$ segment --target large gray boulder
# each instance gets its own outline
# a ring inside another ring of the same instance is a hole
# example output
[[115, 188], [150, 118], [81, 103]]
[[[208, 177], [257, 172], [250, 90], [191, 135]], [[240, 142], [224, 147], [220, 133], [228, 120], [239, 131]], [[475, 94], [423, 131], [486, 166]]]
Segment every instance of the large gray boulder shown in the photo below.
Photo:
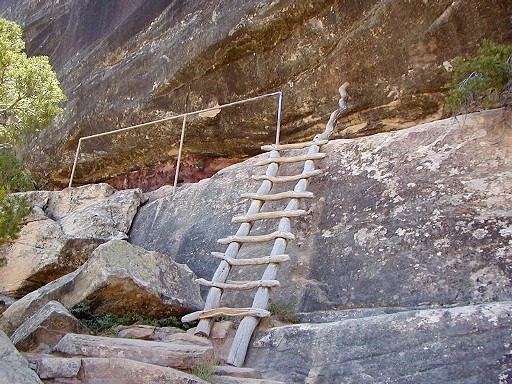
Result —
[[0, 271], [0, 292], [15, 297], [20, 297], [38, 288], [47, 283], [73, 271], [85, 262], [98, 245], [112, 239], [125, 239], [133, 218], [143, 199], [142, 193], [139, 189], [131, 190], [117, 191], [107, 184], [98, 184], [75, 188], [69, 188], [62, 191], [39, 191], [16, 194], [25, 198], [34, 208], [32, 213], [25, 219], [26, 223], [22, 228], [17, 239], [10, 243], [0, 247], [0, 255], [6, 260]]
[[27, 361], [16, 349], [10, 340], [3, 331], [0, 330], [0, 382], [8, 384], [42, 384], [42, 382], [34, 371], [31, 370]]
[[[449, 62], [458, 55], [474, 54], [484, 38], [504, 43], [512, 41], [509, 31], [512, 6], [509, 0], [427, 1], [260, 0], [188, 1], [129, 1], [61, 0], [58, 6], [33, 0], [3, 1], [0, 7], [0, 15], [20, 22], [25, 27], [29, 54], [50, 55], [68, 99], [64, 113], [31, 144], [26, 152], [27, 163], [34, 172], [55, 183], [67, 183], [77, 142], [80, 137], [182, 113], [278, 90], [284, 91], [283, 138], [296, 141], [311, 136], [323, 125], [336, 104], [335, 90], [346, 80], [352, 83], [353, 106], [336, 135], [347, 137], [392, 130], [436, 119], [442, 114], [444, 85], [449, 78]], [[131, 131], [116, 137], [102, 137], [83, 143], [76, 181], [84, 183], [116, 177], [119, 185], [132, 184], [150, 186], [172, 181], [181, 121]], [[190, 181], [215, 172], [217, 165], [256, 154], [260, 144], [271, 141], [275, 125], [275, 98], [225, 110], [214, 117], [188, 118], [186, 167], [183, 176]]]
[[[292, 258], [277, 275], [282, 287], [272, 291], [273, 300], [286, 303], [295, 302], [297, 310], [306, 311], [360, 307], [388, 307], [448, 304], [512, 299], [511, 267], [512, 239], [512, 133], [502, 109], [424, 124], [404, 130], [355, 139], [332, 141], [323, 147], [328, 157], [317, 164], [325, 174], [312, 180], [309, 188], [316, 197], [301, 204], [312, 212], [308, 216], [292, 220], [292, 231], [297, 236], [286, 248]], [[259, 157], [228, 168], [208, 180], [180, 188], [175, 197], [163, 197], [143, 206], [135, 218], [130, 234], [130, 242], [171, 255], [178, 262], [185, 263], [200, 277], [210, 279], [219, 262], [209, 252], [226, 250], [216, 240], [235, 233], [238, 226], [230, 223], [232, 216], [244, 214], [249, 204], [240, 198], [241, 193], [255, 191], [260, 184], [250, 179], [251, 174], [265, 172], [254, 165]], [[243, 245], [240, 257], [269, 254], [270, 246]], [[232, 281], [260, 278], [262, 272], [239, 268], [233, 270]], [[238, 307], [252, 304], [247, 295], [226, 296], [226, 303]], [[276, 221], [256, 224], [252, 233], [261, 234], [276, 231]], [[300, 173], [298, 168], [290, 167], [286, 174]]]
[[264, 376], [281, 380], [287, 383], [351, 383], [355, 384], [392, 383], [410, 384], [417, 383], [442, 384], [448, 383], [469, 384], [485, 384], [508, 383], [504, 365], [509, 361], [512, 320], [512, 301], [446, 308], [418, 310], [317, 324], [298, 324], [270, 329], [256, 335], [246, 361], [247, 365], [262, 371]]
[[195, 276], [187, 266], [178, 264], [165, 255], [134, 246], [123, 240], [111, 240], [110, 242], [100, 245], [93, 253], [87, 262], [75, 271], [60, 278], [28, 294], [10, 306], [3, 314], [3, 329], [10, 334], [25, 321], [51, 300], [55, 300], [70, 308], [84, 301], [90, 305], [92, 312], [99, 315], [107, 313], [123, 314], [127, 311], [135, 311], [148, 316], [162, 317], [182, 314], [200, 309], [203, 303], [199, 293], [199, 286], [194, 282]]

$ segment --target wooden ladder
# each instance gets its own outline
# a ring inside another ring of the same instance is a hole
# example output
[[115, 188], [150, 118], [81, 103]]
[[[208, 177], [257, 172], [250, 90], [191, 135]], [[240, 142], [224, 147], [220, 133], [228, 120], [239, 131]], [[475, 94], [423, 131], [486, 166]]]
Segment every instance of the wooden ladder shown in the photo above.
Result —
[[[338, 117], [346, 111], [346, 101], [347, 97], [345, 89], [348, 84], [346, 82], [340, 89], [340, 109], [333, 112], [324, 132], [309, 142], [279, 145], [277, 144], [262, 146], [262, 150], [269, 152], [269, 157], [256, 164], [267, 167], [265, 174], [251, 177], [255, 180], [262, 182], [256, 193], [244, 193], [241, 198], [250, 199], [251, 203], [245, 215], [233, 217], [232, 222], [241, 224], [236, 234], [218, 240], [219, 244], [228, 245], [224, 253], [212, 252], [213, 256], [220, 259], [220, 263], [211, 280], [198, 279], [199, 284], [210, 287], [205, 304], [204, 310], [191, 313], [182, 318], [183, 322], [200, 320], [195, 332], [196, 335], [209, 336], [214, 318], [220, 316], [243, 316], [238, 327], [226, 363], [236, 366], [243, 366], [250, 339], [261, 318], [270, 316], [268, 309], [271, 288], [280, 286], [279, 282], [276, 278], [280, 263], [290, 261], [290, 256], [285, 253], [287, 242], [296, 238], [291, 231], [291, 218], [305, 215], [306, 211], [298, 208], [301, 199], [313, 197], [313, 193], [307, 190], [310, 178], [323, 172], [315, 168], [315, 161], [325, 158], [326, 154], [320, 152], [321, 146], [327, 143]], [[256, 289], [251, 308], [236, 308], [220, 307], [222, 295], [225, 290], [245, 291]], [[260, 280], [251, 281], [227, 281], [232, 266], [259, 266], [267, 265]], [[270, 255], [258, 257], [238, 259], [237, 257], [243, 244], [274, 242]], [[278, 220], [277, 228], [274, 232], [262, 235], [249, 235], [256, 220]], [[277, 175], [281, 164], [304, 162], [302, 172], [295, 175]], [[289, 200], [284, 210], [261, 212], [265, 202], [283, 201]], [[294, 188], [284, 192], [272, 193], [273, 184], [295, 183]], [[303, 149], [304, 153], [298, 155], [282, 156], [281, 151], [298, 150]]]

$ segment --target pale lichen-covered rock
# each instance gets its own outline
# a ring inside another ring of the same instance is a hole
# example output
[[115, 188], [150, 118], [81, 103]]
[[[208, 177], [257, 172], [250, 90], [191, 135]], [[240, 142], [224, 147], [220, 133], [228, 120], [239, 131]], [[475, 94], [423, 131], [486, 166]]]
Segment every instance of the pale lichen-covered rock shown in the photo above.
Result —
[[199, 287], [194, 280], [195, 276], [187, 266], [178, 264], [165, 255], [140, 248], [132, 245], [123, 240], [114, 240], [98, 246], [87, 262], [75, 271], [56, 280], [28, 294], [9, 307], [3, 314], [3, 328], [8, 333], [12, 333], [18, 326], [51, 300], [57, 300], [69, 309], [85, 300], [89, 303], [92, 312], [96, 314], [115, 313], [120, 315], [128, 311], [136, 311], [150, 317], [155, 316], [163, 317], [171, 315], [178, 315], [202, 308], [203, 303], [199, 293]]
[[4, 332], [0, 330], [0, 383], [19, 384], [42, 384], [42, 382], [34, 371], [31, 370], [27, 361], [16, 349], [9, 338], [5, 334]]
[[[67, 184], [77, 142], [80, 137], [182, 113], [279, 90], [284, 92], [283, 139], [295, 141], [313, 136], [324, 124], [336, 103], [332, 96], [343, 82], [351, 81], [352, 111], [344, 120], [336, 137], [349, 137], [397, 129], [436, 119], [442, 114], [444, 86], [450, 75], [443, 65], [457, 56], [475, 54], [483, 38], [503, 43], [511, 43], [509, 16], [512, 12], [510, 0], [436, 1], [390, 1], [368, 0], [353, 2], [338, 0], [226, 0], [221, 2], [195, 1], [177, 2], [168, 0], [154, 1], [106, 2], [61, 0], [58, 7], [32, 0], [21, 0], [0, 5], [0, 15], [20, 22], [25, 28], [29, 54], [50, 55], [68, 99], [64, 113], [31, 143], [25, 155], [28, 163], [35, 173], [44, 175], [52, 182]], [[118, 184], [161, 185], [172, 180], [181, 123], [177, 121], [125, 133], [116, 137], [101, 137], [84, 143], [76, 176], [81, 183], [118, 177]], [[260, 145], [272, 141], [275, 124], [275, 98], [221, 111], [216, 117], [188, 118], [186, 166], [183, 175], [188, 181], [213, 174], [217, 170], [216, 161], [227, 162], [256, 154]], [[150, 168], [133, 173], [139, 167]]]
[[136, 213], [139, 206], [143, 200], [142, 192], [138, 189], [128, 190], [118, 191], [106, 198], [78, 210], [73, 211], [58, 220], [64, 233], [69, 236], [76, 238], [91, 239], [96, 239], [105, 241], [113, 239], [126, 239], [132, 220]]
[[419, 383], [440, 384], [449, 383], [482, 384], [507, 383], [500, 380], [504, 363], [510, 350], [512, 318], [512, 301], [446, 308], [415, 310], [319, 324], [307, 324], [291, 325], [267, 330], [256, 335], [248, 354], [247, 365], [262, 371], [264, 376], [281, 380], [287, 383]]
[[51, 301], [46, 304], [37, 312], [17, 328], [15, 332], [11, 335], [11, 339], [16, 348], [21, 351], [42, 352], [52, 348], [66, 333], [82, 333], [89, 334], [90, 332], [80, 321], [70, 314], [68, 310], [61, 304], [55, 301]]
[[[297, 239], [289, 242], [286, 252], [291, 255], [291, 261], [283, 264], [277, 277], [282, 287], [273, 290], [272, 299], [277, 302], [295, 302], [299, 311], [308, 311], [347, 308], [431, 305], [512, 299], [511, 267], [512, 263], [512, 213], [512, 131], [502, 109], [424, 124], [400, 131], [355, 139], [331, 141], [322, 148], [328, 157], [317, 164], [325, 173], [311, 180], [309, 188], [316, 197], [301, 203], [303, 208], [312, 210], [309, 215], [292, 220], [292, 230]], [[175, 197], [163, 197], [142, 207], [131, 226], [130, 241], [173, 256], [179, 262], [185, 263], [200, 277], [210, 279], [219, 261], [210, 255], [211, 251], [225, 250], [216, 240], [234, 233], [239, 226], [230, 223], [232, 216], [244, 214], [249, 204], [239, 196], [243, 193], [257, 190], [259, 183], [250, 180], [251, 174], [265, 172], [254, 165], [260, 157], [225, 169], [210, 179], [179, 189]], [[269, 255], [270, 245], [243, 245], [240, 258]], [[234, 268], [230, 280], [248, 280], [261, 278], [261, 270]], [[238, 307], [251, 306], [250, 295], [225, 296], [226, 303]], [[276, 221], [257, 222], [251, 234], [271, 233], [276, 230]], [[299, 166], [287, 168], [286, 174], [298, 174]]]
[[65, 274], [71, 272], [84, 263], [99, 244], [114, 238], [126, 238], [133, 218], [139, 206], [144, 199], [140, 190], [116, 191], [106, 183], [75, 188], [69, 188], [62, 191], [39, 191], [16, 194], [27, 198], [27, 202], [35, 208], [25, 220], [26, 224], [22, 228], [17, 239], [0, 247], [0, 255], [6, 260], [0, 271], [0, 292], [16, 297], [20, 297]]

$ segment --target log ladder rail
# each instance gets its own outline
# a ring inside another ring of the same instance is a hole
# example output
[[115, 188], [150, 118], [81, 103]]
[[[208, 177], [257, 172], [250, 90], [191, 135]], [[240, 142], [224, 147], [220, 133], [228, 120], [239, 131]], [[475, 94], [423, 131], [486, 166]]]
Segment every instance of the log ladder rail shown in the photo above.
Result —
[[[347, 110], [346, 105], [347, 96], [346, 83], [339, 88], [341, 98], [339, 103], [340, 108], [333, 112], [324, 132], [309, 142], [279, 145], [277, 144], [262, 146], [262, 150], [269, 152], [269, 158], [261, 161], [257, 165], [267, 166], [265, 174], [260, 176], [253, 176], [254, 180], [263, 181], [256, 193], [244, 193], [241, 198], [250, 199], [251, 203], [245, 215], [234, 217], [232, 221], [241, 224], [235, 235], [220, 239], [218, 242], [227, 246], [225, 253], [212, 252], [213, 256], [221, 260], [212, 280], [198, 279], [199, 283], [210, 288], [205, 304], [204, 310], [191, 313], [182, 318], [183, 322], [200, 320], [195, 332], [196, 335], [209, 336], [214, 318], [220, 316], [243, 316], [238, 327], [226, 363], [236, 366], [242, 366], [244, 361], [251, 337], [261, 318], [271, 316], [268, 310], [270, 289], [280, 285], [276, 278], [280, 263], [290, 261], [290, 256], [285, 253], [287, 242], [296, 238], [291, 231], [291, 218], [305, 215], [306, 211], [298, 208], [301, 199], [313, 197], [313, 193], [307, 190], [310, 178], [323, 173], [315, 168], [314, 161], [325, 158], [326, 154], [320, 152], [320, 147], [327, 143], [338, 117]], [[257, 289], [251, 308], [235, 308], [219, 307], [224, 290], [253, 290]], [[267, 265], [260, 280], [252, 281], [226, 281], [232, 266], [256, 266]], [[273, 241], [273, 246], [270, 255], [254, 258], [236, 259], [243, 244], [268, 242]], [[277, 230], [269, 234], [261, 235], [249, 235], [255, 221], [273, 219], [279, 220]], [[278, 176], [279, 164], [304, 162], [303, 171], [299, 175], [285, 176]], [[266, 201], [289, 200], [284, 210], [269, 212], [260, 212]], [[276, 184], [296, 182], [293, 190], [277, 193], [271, 193], [272, 186]], [[303, 155], [281, 156], [282, 150], [300, 150], [308, 148]]]

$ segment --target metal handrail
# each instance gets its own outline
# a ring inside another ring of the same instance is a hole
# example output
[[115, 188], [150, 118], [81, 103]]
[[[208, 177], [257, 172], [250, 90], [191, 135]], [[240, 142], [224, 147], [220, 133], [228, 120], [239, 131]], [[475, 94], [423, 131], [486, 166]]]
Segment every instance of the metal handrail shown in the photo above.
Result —
[[282, 107], [282, 91], [276, 91], [278, 92], [269, 93], [225, 104], [182, 114], [161, 119], [139, 124], [102, 133], [81, 137], [79, 138], [76, 152], [72, 168], [68, 187], [71, 187], [75, 173], [77, 162], [82, 142], [90, 139], [114, 134], [138, 128], [176, 119], [183, 118], [180, 140], [180, 144], [177, 161], [174, 184], [173, 185], [173, 196], [175, 193], [177, 184], [183, 146], [186, 123], [187, 116], [194, 115], [214, 110], [217, 110], [232, 106], [255, 101], [267, 97], [278, 96], [278, 98], [276, 132], [276, 138], [275, 143], [279, 145], [280, 138]]

